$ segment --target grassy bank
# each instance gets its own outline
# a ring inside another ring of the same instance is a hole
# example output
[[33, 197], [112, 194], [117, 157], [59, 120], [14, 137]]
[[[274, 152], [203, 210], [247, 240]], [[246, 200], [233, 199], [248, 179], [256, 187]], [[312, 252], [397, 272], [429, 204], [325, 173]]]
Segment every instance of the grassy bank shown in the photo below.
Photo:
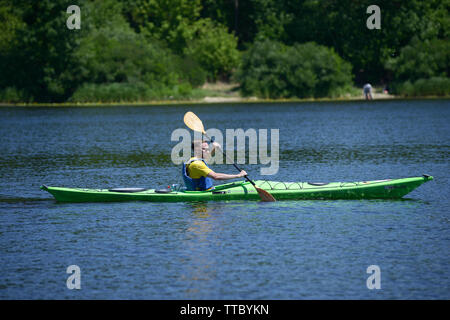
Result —
[[[72, 102], [56, 103], [26, 103], [22, 102], [16, 103], [4, 103], [0, 102], [0, 106], [19, 106], [42, 107], [48, 106], [55, 107], [61, 106], [90, 107], [100, 107], [131, 105], [135, 106], [156, 105], [184, 105], [207, 104], [225, 104], [230, 103], [237, 104], [241, 103], [246, 104], [271, 103], [320, 102], [331, 102], [335, 101], [339, 102], [352, 101], [366, 101], [362, 93], [362, 89], [354, 87], [350, 90], [338, 97], [311, 98], [263, 99], [255, 97], [243, 97], [239, 91], [239, 85], [235, 83], [228, 83], [218, 82], [216, 83], [207, 83], [201, 87], [192, 90], [192, 94], [187, 98], [140, 101], [95, 102], [90, 102], [76, 103]], [[399, 95], [385, 94], [382, 87], [375, 87], [373, 91], [373, 97], [374, 101], [400, 99], [448, 99], [450, 96], [423, 96]]]

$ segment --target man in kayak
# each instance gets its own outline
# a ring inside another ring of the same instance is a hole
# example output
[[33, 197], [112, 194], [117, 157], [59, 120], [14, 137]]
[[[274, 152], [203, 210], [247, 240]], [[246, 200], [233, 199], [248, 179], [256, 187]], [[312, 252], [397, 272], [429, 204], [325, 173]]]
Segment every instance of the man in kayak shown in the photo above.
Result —
[[201, 191], [214, 189], [212, 180], [226, 180], [244, 177], [247, 173], [243, 170], [238, 174], [233, 175], [221, 173], [217, 173], [210, 169], [206, 162], [208, 160], [215, 154], [215, 149], [221, 146], [216, 142], [211, 142], [212, 150], [210, 148], [207, 142], [199, 140], [192, 142], [192, 148], [194, 156], [190, 158], [190, 160], [183, 164], [182, 173], [187, 190], [196, 191]]

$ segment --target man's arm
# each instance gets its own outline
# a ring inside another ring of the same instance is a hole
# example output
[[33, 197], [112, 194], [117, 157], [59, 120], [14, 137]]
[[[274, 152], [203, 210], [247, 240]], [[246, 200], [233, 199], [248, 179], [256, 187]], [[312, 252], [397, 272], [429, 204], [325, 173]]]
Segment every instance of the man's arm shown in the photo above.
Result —
[[240, 178], [248, 174], [243, 170], [238, 174], [233, 175], [221, 173], [216, 173], [213, 171], [209, 172], [207, 176], [215, 180], [227, 180], [231, 179]]

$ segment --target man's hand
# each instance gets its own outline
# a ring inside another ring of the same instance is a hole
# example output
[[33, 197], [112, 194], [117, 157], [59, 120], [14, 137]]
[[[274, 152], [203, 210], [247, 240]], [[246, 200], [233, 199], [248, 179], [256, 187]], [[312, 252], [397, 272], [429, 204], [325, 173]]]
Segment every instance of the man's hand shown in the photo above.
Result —
[[220, 144], [214, 141], [214, 143], [213, 141], [210, 145], [210, 151], [212, 156], [214, 156], [216, 151], [216, 149], [222, 150], [220, 149]]
[[244, 170], [242, 170], [238, 175], [238, 177], [243, 177], [247, 175], [247, 172]]
[[220, 148], [221, 147], [220, 144], [214, 141], [214, 142], [211, 143], [211, 145], [213, 149], [216, 148]]

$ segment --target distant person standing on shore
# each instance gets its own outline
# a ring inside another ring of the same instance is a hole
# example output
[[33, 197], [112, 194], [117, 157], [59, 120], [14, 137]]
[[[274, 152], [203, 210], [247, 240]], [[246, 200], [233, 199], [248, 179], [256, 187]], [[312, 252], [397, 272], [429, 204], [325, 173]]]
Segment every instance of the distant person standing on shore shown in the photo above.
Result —
[[372, 86], [368, 83], [364, 85], [363, 90], [364, 95], [366, 100], [371, 100], [373, 99], [372, 94]]

